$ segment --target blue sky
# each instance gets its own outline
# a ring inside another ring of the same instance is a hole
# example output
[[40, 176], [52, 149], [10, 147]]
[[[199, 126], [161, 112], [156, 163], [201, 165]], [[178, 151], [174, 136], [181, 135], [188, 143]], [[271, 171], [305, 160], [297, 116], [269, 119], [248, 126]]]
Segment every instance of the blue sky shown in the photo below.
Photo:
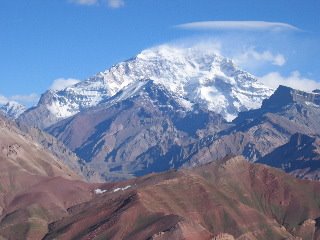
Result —
[[[297, 88], [307, 86], [314, 89], [320, 80], [320, 0], [260, 0], [120, 0], [2, 0], [0, 10], [0, 80], [0, 102], [6, 99], [16, 100], [28, 105], [35, 103], [40, 94], [52, 86], [53, 82], [62, 84], [67, 79], [78, 79], [82, 80], [119, 62], [135, 55], [145, 48], [169, 42], [174, 43], [214, 43], [222, 55], [233, 58], [240, 66], [254, 74], [270, 85], [285, 82]], [[246, 24], [242, 21], [251, 21]]]

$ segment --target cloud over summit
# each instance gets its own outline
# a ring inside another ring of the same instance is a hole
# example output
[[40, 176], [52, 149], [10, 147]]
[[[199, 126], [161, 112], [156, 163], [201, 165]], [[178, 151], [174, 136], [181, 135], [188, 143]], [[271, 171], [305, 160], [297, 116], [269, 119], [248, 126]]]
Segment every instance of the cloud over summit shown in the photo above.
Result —
[[299, 31], [300, 29], [292, 25], [286, 23], [278, 22], [255, 21], [203, 21], [199, 22], [193, 22], [182, 24], [175, 26], [176, 27], [181, 29], [190, 30], [233, 30], [254, 31], [260, 31], [264, 30], [271, 31]]
[[80, 80], [71, 78], [66, 78], [68, 79], [63, 78], [59, 78], [59, 79], [54, 80], [51, 86], [50, 87], [51, 90], [62, 90], [79, 82], [80, 82]]

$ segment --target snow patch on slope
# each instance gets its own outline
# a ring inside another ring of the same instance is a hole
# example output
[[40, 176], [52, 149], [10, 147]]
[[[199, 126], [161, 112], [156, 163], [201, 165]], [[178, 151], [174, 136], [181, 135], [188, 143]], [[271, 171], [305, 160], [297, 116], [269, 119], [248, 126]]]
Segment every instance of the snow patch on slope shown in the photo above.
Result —
[[127, 186], [120, 188], [122, 187], [114, 189], [113, 192], [124, 191], [132, 187], [130, 186], [132, 185], [127, 185]]
[[107, 192], [107, 190], [103, 190], [98, 188], [99, 189], [96, 189], [94, 190], [95, 194], [102, 194], [106, 192]]

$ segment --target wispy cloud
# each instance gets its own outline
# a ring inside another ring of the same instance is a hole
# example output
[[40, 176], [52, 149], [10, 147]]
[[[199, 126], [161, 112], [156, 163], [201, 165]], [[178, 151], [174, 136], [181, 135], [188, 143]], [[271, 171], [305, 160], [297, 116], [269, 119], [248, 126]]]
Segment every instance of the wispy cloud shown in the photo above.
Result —
[[204, 21], [200, 22], [195, 22], [187, 23], [175, 26], [176, 27], [181, 29], [190, 30], [233, 30], [256, 31], [263, 31], [261, 30], [267, 31], [265, 30], [272, 31], [299, 31], [300, 29], [295, 26], [285, 23], [277, 22], [255, 21]]
[[32, 94], [22, 95], [15, 95], [7, 97], [2, 95], [0, 95], [0, 104], [5, 104], [9, 102], [14, 101], [27, 106], [32, 105], [33, 105], [38, 102], [39, 98], [39, 95], [35, 93], [30, 93]]
[[113, 9], [123, 7], [125, 4], [123, 0], [107, 0], [107, 3], [110, 8], [115, 8]]
[[0, 104], [5, 104], [9, 101], [8, 98], [2, 95], [0, 95]]
[[265, 47], [257, 43], [250, 40], [239, 39], [239, 37], [227, 36], [226, 37], [214, 36], [215, 37], [203, 38], [199, 37], [195, 38], [185, 38], [169, 43], [176, 47], [189, 48], [202, 50], [220, 55], [226, 57], [230, 58], [239, 66], [244, 68], [249, 71], [253, 71], [262, 69], [266, 67], [271, 67], [275, 66], [279, 67], [285, 65], [287, 61], [285, 54], [281, 53], [276, 50], [270, 50], [272, 47], [269, 46]]
[[271, 64], [277, 66], [282, 66], [286, 63], [286, 59], [283, 54], [277, 53], [275, 54], [268, 50], [261, 51], [261, 52], [257, 51], [254, 47], [251, 47], [247, 49], [238, 54], [233, 57], [234, 61], [239, 65], [252, 68], [252, 67], [257, 66], [264, 64]]
[[320, 82], [314, 81], [316, 80], [306, 78], [302, 76], [301, 76], [300, 72], [296, 71], [294, 71], [288, 76], [284, 76], [279, 73], [280, 72], [273, 72], [266, 74], [266, 75], [259, 78], [259, 81], [272, 88], [276, 89], [279, 85], [283, 85], [288, 86], [293, 88], [310, 92], [316, 89], [320, 89]]
[[98, 2], [98, 0], [69, 0], [70, 2], [81, 5], [88, 5], [88, 6], [97, 4]]
[[74, 3], [80, 5], [84, 5], [89, 6], [101, 4], [101, 5], [106, 4], [107, 4], [108, 7], [113, 9], [120, 8], [124, 6], [125, 6], [125, 4], [124, 0], [68, 0], [72, 3]]
[[59, 78], [59, 79], [54, 80], [51, 86], [50, 87], [51, 90], [61, 90], [73, 85], [79, 82], [80, 82], [80, 80], [71, 78], [66, 78], [68, 79], [63, 78]]
[[39, 95], [35, 93], [32, 93], [28, 95], [16, 95], [9, 97], [10, 101], [14, 101], [21, 102], [25, 104], [29, 104], [37, 102], [39, 99]]

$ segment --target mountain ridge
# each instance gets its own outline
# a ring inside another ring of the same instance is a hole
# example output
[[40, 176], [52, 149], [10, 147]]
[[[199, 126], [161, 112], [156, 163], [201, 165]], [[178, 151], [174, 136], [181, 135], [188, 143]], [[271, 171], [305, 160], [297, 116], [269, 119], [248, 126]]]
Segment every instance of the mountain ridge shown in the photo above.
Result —
[[[243, 112], [231, 123], [222, 120], [222, 116], [204, 109], [198, 104], [193, 103], [166, 89], [163, 85], [152, 80], [133, 82], [110, 98], [103, 101], [97, 106], [88, 109], [56, 124], [46, 130], [65, 144], [80, 157], [86, 159], [88, 165], [100, 172], [107, 180], [120, 180], [127, 177], [138, 176], [152, 172], [164, 171], [173, 168], [188, 167], [223, 158], [228, 155], [243, 155], [249, 161], [256, 161], [271, 153], [279, 147], [288, 143], [293, 135], [297, 133], [311, 135], [319, 132], [320, 126], [318, 120], [320, 116], [319, 95], [312, 93], [307, 93], [287, 87], [281, 86], [267, 99], [263, 101], [261, 108]], [[304, 162], [304, 164], [313, 164], [314, 174], [307, 174], [310, 179], [317, 175], [316, 162]]]
[[79, 156], [87, 161], [87, 163], [111, 180], [111, 176], [119, 172], [132, 174], [140, 176], [155, 171], [163, 171], [173, 167], [179, 167], [185, 159], [179, 157], [185, 154], [182, 148], [187, 146], [209, 132], [214, 133], [228, 125], [221, 115], [203, 109], [196, 104], [191, 103], [168, 90], [162, 85], [150, 80], [133, 83], [119, 92], [115, 96], [96, 106], [83, 111], [46, 129], [51, 134], [64, 143]]
[[111, 186], [107, 184], [99, 187], [104, 191], [89, 203], [79, 205], [74, 207], [70, 210], [71, 214], [65, 218], [51, 224], [45, 239], [52, 239], [57, 237], [85, 239], [93, 237], [112, 239], [122, 238], [127, 239], [224, 239], [248, 239], [252, 240], [263, 239], [293, 239], [297, 237], [307, 240], [311, 235], [319, 237], [316, 221], [320, 213], [318, 205], [319, 183], [295, 179], [280, 171], [264, 165], [250, 163], [241, 157], [230, 157], [194, 168], [148, 175]]
[[227, 120], [231, 120], [237, 116], [238, 112], [259, 107], [264, 99], [272, 94], [272, 90], [263, 85], [252, 75], [236, 67], [232, 61], [217, 55], [205, 49], [195, 48], [182, 48], [166, 45], [161, 46], [149, 49], [143, 51], [134, 58], [113, 66], [109, 69], [94, 76], [86, 80], [59, 91], [48, 91], [42, 95], [37, 106], [28, 110], [20, 117], [19, 121], [23, 121], [30, 125], [33, 124], [41, 128], [45, 128], [62, 119], [72, 116], [80, 111], [90, 107], [95, 106], [100, 102], [113, 96], [124, 87], [133, 82], [145, 79], [151, 79], [161, 84], [171, 91], [191, 101], [206, 107], [210, 110], [222, 114]]
[[319, 123], [320, 115], [319, 94], [308, 93], [293, 89], [289, 87], [280, 86], [271, 97], [263, 101], [261, 108], [239, 113], [239, 115], [233, 122], [234, 125], [222, 131], [216, 135], [202, 140], [206, 143], [200, 146], [199, 151], [194, 153], [190, 160], [190, 164], [193, 166], [199, 163], [199, 158], [202, 161], [210, 161], [214, 159], [222, 158], [228, 154], [241, 155], [245, 156], [250, 161], [255, 161], [263, 157], [282, 145], [287, 144], [292, 136], [297, 133], [308, 135], [320, 135], [320, 127]]

